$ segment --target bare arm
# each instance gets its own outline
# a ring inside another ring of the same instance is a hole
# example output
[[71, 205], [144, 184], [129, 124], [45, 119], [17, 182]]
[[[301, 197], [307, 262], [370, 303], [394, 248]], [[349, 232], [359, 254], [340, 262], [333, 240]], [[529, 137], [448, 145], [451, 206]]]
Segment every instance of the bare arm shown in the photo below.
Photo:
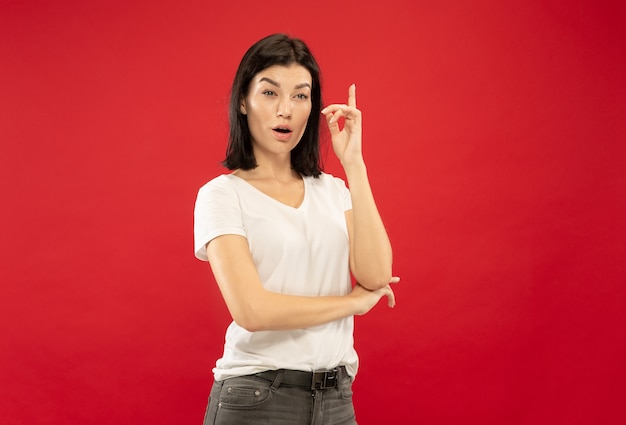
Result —
[[[350, 265], [352, 273], [360, 284], [369, 289], [376, 290], [384, 287], [389, 283], [392, 276], [392, 251], [389, 239], [373, 197], [362, 152], [362, 120], [361, 111], [356, 108], [356, 88], [353, 84], [349, 89], [347, 105], [335, 104], [327, 106], [322, 112], [326, 117], [332, 138], [333, 148], [345, 171], [351, 193], [353, 210], [346, 213], [346, 218], [350, 241]], [[339, 128], [339, 118], [345, 118], [344, 129]]]
[[350, 241], [350, 265], [352, 273], [358, 282], [365, 287], [372, 290], [380, 289], [388, 284], [392, 276], [392, 249], [388, 236], [374, 200], [367, 176], [364, 163], [363, 165], [346, 171], [351, 193], [353, 209], [345, 213]]
[[388, 299], [388, 306], [393, 307], [395, 303], [393, 293], [388, 286], [377, 291], [369, 291], [357, 285], [349, 295], [345, 296], [311, 297], [287, 295], [268, 291], [263, 287], [251, 257], [246, 239], [237, 235], [223, 235], [212, 240], [207, 246], [208, 257], [216, 280], [233, 320], [248, 331], [300, 329], [334, 321], [352, 315], [365, 314], [385, 295]]

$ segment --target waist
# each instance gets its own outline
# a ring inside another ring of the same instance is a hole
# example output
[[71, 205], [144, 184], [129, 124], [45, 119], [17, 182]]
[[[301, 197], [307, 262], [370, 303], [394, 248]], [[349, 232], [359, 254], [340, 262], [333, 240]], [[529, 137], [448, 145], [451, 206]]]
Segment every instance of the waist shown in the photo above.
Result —
[[259, 372], [253, 375], [275, 383], [276, 386], [283, 385], [302, 387], [314, 390], [319, 390], [331, 388], [336, 388], [341, 381], [343, 377], [348, 376], [347, 371], [345, 366], [340, 366], [331, 370], [310, 372], [284, 369]]

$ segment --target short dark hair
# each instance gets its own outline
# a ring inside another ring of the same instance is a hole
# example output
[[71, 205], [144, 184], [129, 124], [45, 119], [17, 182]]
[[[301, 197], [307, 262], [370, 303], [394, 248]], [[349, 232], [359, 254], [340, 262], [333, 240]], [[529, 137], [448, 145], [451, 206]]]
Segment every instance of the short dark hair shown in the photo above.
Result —
[[291, 153], [291, 161], [293, 169], [304, 176], [312, 176], [317, 177], [321, 174], [319, 138], [320, 116], [322, 102], [321, 95], [321, 86], [319, 66], [306, 44], [300, 39], [292, 38], [285, 34], [273, 34], [258, 41], [249, 48], [243, 57], [236, 72], [231, 90], [229, 109], [229, 123], [230, 127], [229, 140], [226, 153], [226, 159], [221, 163], [230, 170], [240, 169], [247, 170], [256, 168], [257, 164], [253, 153], [251, 137], [247, 122], [247, 117], [241, 113], [241, 102], [247, 95], [250, 84], [255, 75], [267, 68], [276, 65], [288, 66], [292, 64], [299, 64], [308, 70], [312, 77], [311, 98], [312, 106], [305, 131], [301, 139]]

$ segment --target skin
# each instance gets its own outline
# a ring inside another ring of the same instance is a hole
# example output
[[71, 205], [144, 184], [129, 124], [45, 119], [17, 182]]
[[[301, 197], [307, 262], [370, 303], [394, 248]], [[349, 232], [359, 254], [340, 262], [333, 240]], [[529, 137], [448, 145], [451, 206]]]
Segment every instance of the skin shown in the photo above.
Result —
[[[389, 284], [400, 281], [391, 275], [391, 247], [373, 198], [361, 149], [361, 113], [356, 107], [356, 90], [354, 85], [349, 88], [348, 103], [328, 105], [322, 112], [326, 118], [332, 138], [333, 148], [345, 171], [352, 197], [353, 209], [345, 213], [350, 243], [350, 263], [351, 271], [359, 283], [355, 285], [351, 293], [345, 296], [309, 297], [286, 295], [265, 290], [255, 267], [245, 238], [238, 235], [221, 235], [207, 244], [207, 251], [210, 264], [221, 292], [234, 321], [249, 331], [299, 329], [319, 325], [350, 316], [366, 314], [385, 296], [389, 307], [395, 307], [395, 296]], [[293, 207], [299, 206], [304, 197], [304, 184], [301, 176], [291, 168], [290, 153], [304, 133], [311, 108], [310, 94], [312, 79], [307, 69], [299, 65], [268, 67], [253, 78], [246, 96], [241, 102], [241, 112], [247, 116], [257, 168], [250, 170], [234, 170], [234, 174], [280, 202]], [[287, 134], [276, 131], [277, 127], [292, 130]], [[342, 130], [338, 125], [340, 117], [346, 119]]]
[[[375, 203], [369, 182], [366, 168], [362, 153], [362, 113], [356, 106], [356, 87], [353, 83], [349, 89], [347, 105], [343, 104], [331, 104], [321, 111], [326, 117], [332, 139], [333, 148], [345, 171], [352, 197], [353, 209], [346, 213], [350, 243], [350, 264], [352, 273], [360, 284], [369, 289], [374, 290], [386, 287], [391, 280], [392, 250], [387, 234]], [[345, 119], [344, 128], [340, 129], [338, 120], [343, 117]]]

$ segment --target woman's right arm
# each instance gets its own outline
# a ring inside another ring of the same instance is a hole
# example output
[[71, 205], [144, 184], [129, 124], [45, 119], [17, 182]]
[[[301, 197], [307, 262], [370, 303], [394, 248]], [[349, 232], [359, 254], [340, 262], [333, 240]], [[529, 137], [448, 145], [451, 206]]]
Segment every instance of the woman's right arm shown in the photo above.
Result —
[[289, 295], [267, 291], [262, 284], [250, 254], [246, 238], [238, 235], [223, 235], [215, 238], [207, 244], [207, 254], [213, 273], [233, 320], [240, 326], [249, 331], [280, 330], [302, 329], [334, 321], [349, 316], [366, 314], [385, 295], [388, 299], [389, 308], [396, 304], [393, 292], [389, 286], [371, 292], [357, 284], [349, 295], [343, 296], [333, 296], [313, 297]]

